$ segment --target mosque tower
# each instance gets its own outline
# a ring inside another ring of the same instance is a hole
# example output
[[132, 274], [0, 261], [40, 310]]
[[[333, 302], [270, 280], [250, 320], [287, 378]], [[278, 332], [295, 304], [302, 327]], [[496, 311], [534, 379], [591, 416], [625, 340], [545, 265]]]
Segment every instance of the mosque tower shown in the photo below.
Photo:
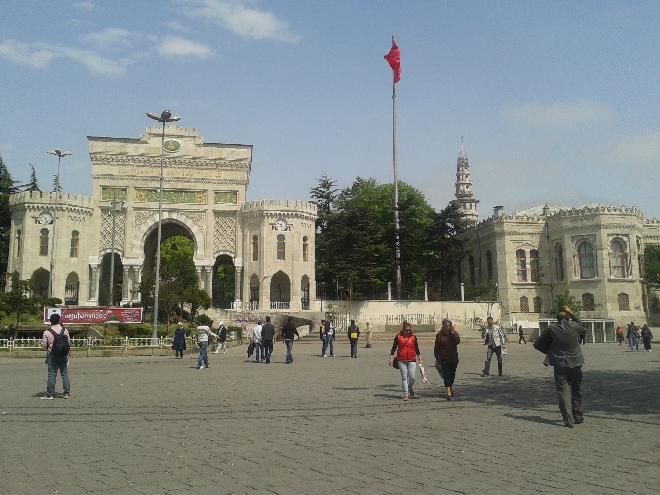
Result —
[[479, 201], [474, 198], [472, 187], [471, 175], [467, 156], [465, 152], [462, 137], [461, 139], [461, 146], [457, 160], [457, 165], [455, 189], [455, 202], [458, 204], [460, 212], [469, 224], [475, 224], [478, 220], [478, 214], [477, 205]]

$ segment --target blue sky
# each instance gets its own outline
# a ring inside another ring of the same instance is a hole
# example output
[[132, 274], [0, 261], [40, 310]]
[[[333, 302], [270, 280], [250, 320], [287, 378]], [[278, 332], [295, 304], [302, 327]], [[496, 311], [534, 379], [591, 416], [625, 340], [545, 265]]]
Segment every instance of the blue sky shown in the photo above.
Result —
[[198, 128], [208, 142], [254, 144], [254, 162], [248, 198], [306, 198], [316, 178], [323, 172], [347, 186], [357, 175], [391, 182], [391, 72], [383, 58], [394, 32], [402, 52], [402, 81], [397, 85], [400, 177], [423, 191], [434, 206], [441, 208], [452, 198], [456, 157], [463, 134], [483, 217], [498, 203], [511, 211], [544, 202], [574, 205], [593, 202], [642, 207], [648, 216], [660, 216], [659, 32], [660, 2], [555, 1], [441, 2], [211, 0], [114, 1], [13, 1], [0, 2], [0, 151], [17, 179], [27, 179], [30, 163], [35, 164], [43, 189], [50, 186], [56, 161], [44, 152], [58, 145], [75, 153], [66, 162], [62, 183], [66, 191], [90, 194], [91, 177], [86, 135], [138, 137], [149, 123], [143, 113], [169, 108], [182, 117], [181, 126]]

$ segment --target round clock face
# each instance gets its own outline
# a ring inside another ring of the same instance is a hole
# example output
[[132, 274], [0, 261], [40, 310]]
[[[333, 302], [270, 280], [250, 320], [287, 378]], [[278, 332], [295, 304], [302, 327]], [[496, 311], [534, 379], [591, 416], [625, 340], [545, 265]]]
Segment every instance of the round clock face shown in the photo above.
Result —
[[52, 215], [48, 212], [44, 212], [39, 215], [37, 221], [42, 225], [46, 225], [52, 223], [53, 219]]
[[170, 153], [174, 153], [178, 152], [181, 148], [181, 144], [178, 140], [170, 139], [163, 142], [163, 148], [166, 152]]
[[278, 219], [275, 223], [275, 228], [279, 231], [284, 231], [287, 229], [287, 225], [286, 221], [282, 219]]

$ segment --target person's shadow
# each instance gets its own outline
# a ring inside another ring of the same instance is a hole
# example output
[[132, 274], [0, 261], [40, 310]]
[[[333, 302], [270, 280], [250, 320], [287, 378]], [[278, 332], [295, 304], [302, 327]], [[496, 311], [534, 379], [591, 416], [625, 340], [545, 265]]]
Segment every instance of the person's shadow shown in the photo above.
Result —
[[553, 420], [536, 415], [518, 415], [507, 413], [503, 415], [505, 416], [514, 419], [522, 420], [554, 426], [563, 427], [563, 421]]

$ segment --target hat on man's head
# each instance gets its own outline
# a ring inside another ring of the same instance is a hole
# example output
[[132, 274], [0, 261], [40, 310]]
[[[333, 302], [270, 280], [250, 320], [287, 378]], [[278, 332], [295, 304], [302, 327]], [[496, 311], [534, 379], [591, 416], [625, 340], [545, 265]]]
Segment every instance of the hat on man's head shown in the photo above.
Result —
[[180, 320], [178, 323], [177, 321], [177, 326], [179, 327], [183, 327], [183, 324]]

